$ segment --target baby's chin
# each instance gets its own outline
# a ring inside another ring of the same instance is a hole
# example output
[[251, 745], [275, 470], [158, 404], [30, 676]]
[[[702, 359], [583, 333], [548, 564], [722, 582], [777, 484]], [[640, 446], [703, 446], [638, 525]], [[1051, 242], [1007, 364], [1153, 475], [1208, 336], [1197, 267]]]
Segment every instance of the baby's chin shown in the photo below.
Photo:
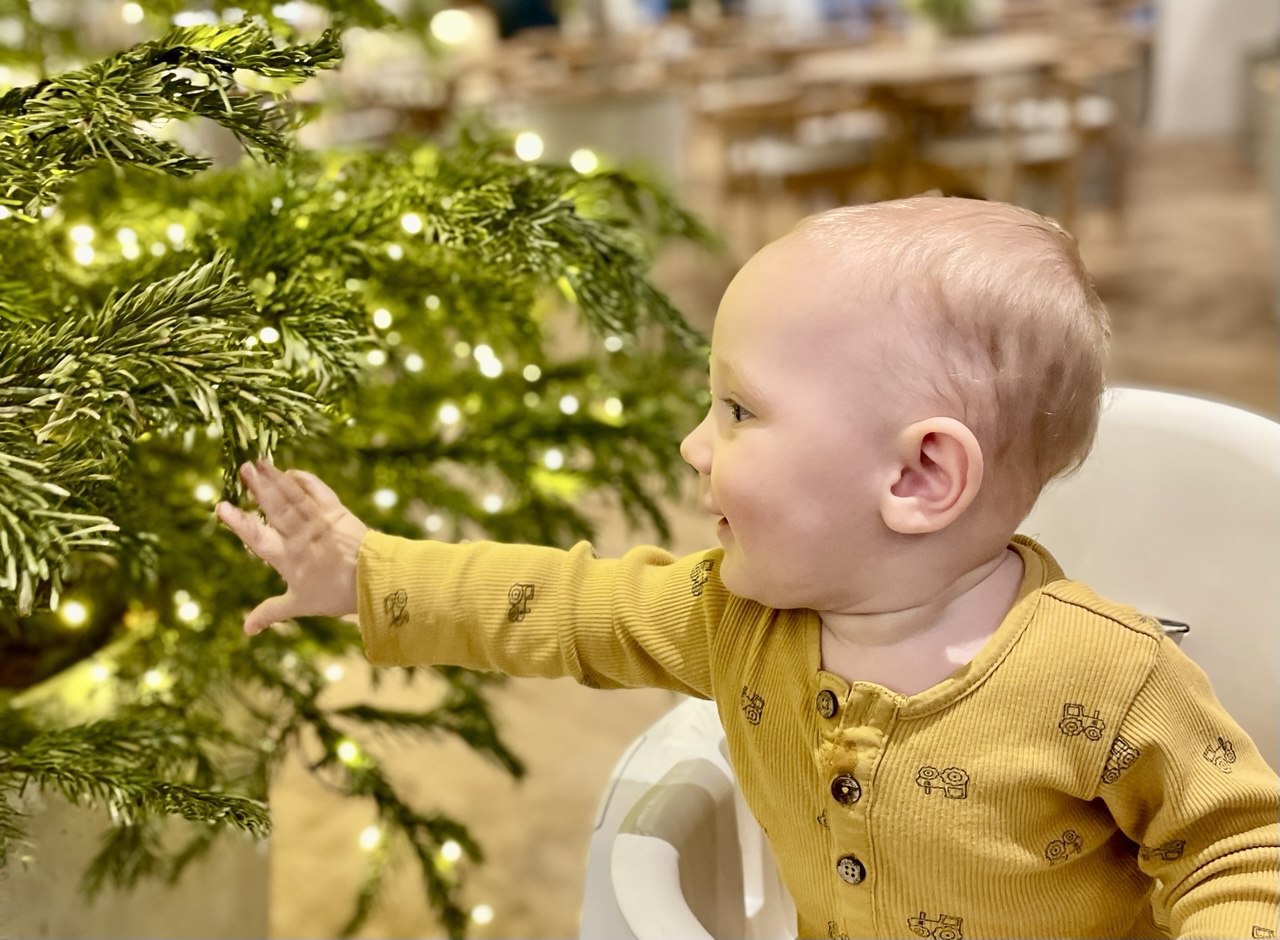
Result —
[[735, 559], [726, 554], [721, 566], [721, 581], [728, 592], [738, 597], [775, 609], [795, 609], [808, 606], [798, 599], [794, 590], [775, 583], [768, 583], [761, 578], [754, 576]]

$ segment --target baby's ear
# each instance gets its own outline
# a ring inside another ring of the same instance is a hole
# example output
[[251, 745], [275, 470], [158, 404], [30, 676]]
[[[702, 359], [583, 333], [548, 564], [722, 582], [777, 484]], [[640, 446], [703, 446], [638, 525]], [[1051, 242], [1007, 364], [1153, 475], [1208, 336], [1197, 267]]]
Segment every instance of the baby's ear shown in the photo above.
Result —
[[880, 510], [883, 521], [893, 531], [905, 534], [924, 534], [940, 531], [956, 520], [976, 498], [982, 482], [984, 469], [982, 450], [973, 432], [962, 422], [950, 417], [933, 417], [912, 424], [900, 433], [897, 443], [898, 465], [894, 479], [881, 496]]

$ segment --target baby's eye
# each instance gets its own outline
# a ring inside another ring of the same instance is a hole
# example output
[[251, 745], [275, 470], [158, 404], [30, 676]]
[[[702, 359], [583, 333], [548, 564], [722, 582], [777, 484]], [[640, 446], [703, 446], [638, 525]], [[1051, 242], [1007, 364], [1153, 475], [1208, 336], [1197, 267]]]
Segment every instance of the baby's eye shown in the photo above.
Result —
[[732, 399], [727, 398], [722, 400], [729, 410], [733, 422], [738, 423], [753, 415], [747, 409]]

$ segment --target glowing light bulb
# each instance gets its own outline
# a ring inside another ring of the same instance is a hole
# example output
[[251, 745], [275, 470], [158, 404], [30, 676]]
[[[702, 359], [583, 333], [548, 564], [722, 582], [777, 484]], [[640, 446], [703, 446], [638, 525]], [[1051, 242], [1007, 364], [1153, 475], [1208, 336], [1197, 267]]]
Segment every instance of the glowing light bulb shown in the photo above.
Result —
[[131, 25], [137, 24], [142, 21], [144, 14], [142, 7], [138, 3], [132, 2], [126, 2], [121, 9], [121, 17], [124, 22]]
[[473, 33], [475, 26], [473, 17], [469, 12], [459, 9], [444, 9], [435, 14], [430, 21], [430, 30], [433, 36], [440, 42], [451, 45], [459, 45], [465, 42]]
[[358, 840], [360, 848], [365, 851], [372, 851], [380, 845], [383, 837], [381, 828], [375, 825], [371, 825], [364, 828], [361, 832]]
[[336, 753], [340, 761], [348, 765], [352, 765], [358, 761], [361, 755], [358, 747], [354, 742], [349, 739], [343, 739], [339, 743], [336, 749]]
[[393, 319], [391, 312], [385, 308], [377, 308], [372, 315], [372, 319], [375, 326], [380, 329], [386, 329], [391, 326]]
[[537, 365], [531, 364], [525, 366], [522, 371], [522, 375], [526, 381], [535, 382], [541, 377], [542, 371]]
[[189, 623], [194, 621], [200, 616], [201, 610], [200, 605], [191, 599], [177, 606], [177, 616], [182, 620]]
[[94, 249], [89, 244], [77, 244], [73, 250], [73, 256], [76, 262], [82, 265], [87, 265], [93, 262], [96, 255]]
[[61, 603], [57, 609], [58, 615], [66, 625], [75, 628], [83, 626], [87, 622], [89, 615], [88, 608], [81, 602], [72, 600]]
[[577, 398], [572, 395], [565, 395], [560, 399], [559, 406], [562, 413], [566, 415], [572, 415], [578, 412], [580, 404]]
[[522, 131], [516, 137], [514, 143], [515, 154], [518, 158], [527, 162], [537, 160], [544, 153], [544, 143], [541, 137], [533, 131]]
[[215, 25], [218, 17], [211, 11], [184, 11], [176, 14], [171, 18], [174, 26], [185, 28], [186, 27], [206, 25]]
[[263, 343], [270, 344], [277, 342], [280, 338], [280, 334], [278, 330], [271, 326], [264, 326], [258, 333], [258, 337]]
[[440, 852], [440, 856], [447, 862], [454, 863], [461, 859], [463, 852], [462, 848], [459, 843], [453, 840], [449, 840], [441, 845]]
[[486, 925], [492, 922], [494, 916], [494, 912], [492, 907], [486, 904], [480, 904], [473, 908], [470, 913], [471, 920], [479, 925]]
[[206, 503], [211, 502], [217, 497], [217, 491], [215, 487], [207, 483], [201, 483], [195, 487], [194, 495], [197, 501]]
[[494, 494], [487, 494], [482, 501], [482, 505], [485, 511], [491, 513], [497, 513], [502, 509], [503, 503], [501, 496]]
[[336, 682], [342, 679], [345, 674], [345, 670], [341, 663], [334, 663], [328, 664], [323, 671], [323, 675], [326, 680], [330, 682]]
[[603, 343], [605, 349], [609, 352], [619, 352], [623, 347], [624, 343], [621, 337], [614, 335], [607, 336]]
[[398, 495], [394, 490], [387, 488], [383, 488], [378, 490], [374, 493], [373, 500], [376, 506], [382, 509], [389, 509], [395, 506], [398, 500]]
[[545, 466], [549, 469], [554, 471], [562, 468], [564, 464], [564, 455], [559, 449], [553, 448], [547, 451], [544, 455], [543, 461]]
[[438, 417], [441, 423], [447, 425], [455, 425], [460, 419], [461, 413], [457, 406], [451, 403], [446, 403], [439, 408]]
[[609, 397], [604, 403], [603, 407], [606, 414], [610, 417], [618, 417], [622, 415], [623, 411], [623, 406], [621, 400], [615, 397]]
[[420, 355], [413, 353], [405, 357], [404, 365], [407, 370], [414, 373], [419, 372], [424, 368], [424, 361]]
[[401, 216], [400, 223], [404, 231], [409, 234], [417, 234], [423, 231], [424, 224], [421, 216], [416, 213], [408, 212]]
[[366, 359], [368, 364], [375, 367], [379, 367], [385, 364], [387, 360], [387, 355], [385, 351], [380, 349], [375, 349], [366, 354]]
[[594, 172], [599, 166], [599, 159], [595, 153], [589, 149], [583, 148], [574, 151], [570, 156], [569, 163], [574, 170], [584, 175]]
[[93, 241], [95, 237], [94, 229], [88, 225], [84, 224], [78, 224], [71, 228], [69, 233], [71, 240], [77, 244], [87, 244]]

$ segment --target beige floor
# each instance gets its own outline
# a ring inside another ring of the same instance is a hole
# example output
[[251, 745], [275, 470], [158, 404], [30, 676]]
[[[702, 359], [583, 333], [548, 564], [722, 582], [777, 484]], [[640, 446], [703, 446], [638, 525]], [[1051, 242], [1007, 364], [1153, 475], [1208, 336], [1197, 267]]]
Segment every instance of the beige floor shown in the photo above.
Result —
[[[1230, 143], [1147, 146], [1136, 168], [1134, 203], [1127, 237], [1119, 239], [1102, 218], [1086, 218], [1081, 224], [1081, 246], [1112, 312], [1114, 327], [1113, 381], [1190, 390], [1272, 415], [1278, 415], [1275, 201], [1240, 164]], [[563, 682], [512, 681], [493, 698], [505, 737], [528, 763], [528, 778], [519, 784], [457, 744], [420, 747], [389, 739], [382, 750], [397, 778], [424, 807], [436, 807], [465, 821], [488, 852], [488, 861], [468, 876], [467, 899], [494, 907], [495, 921], [472, 932], [477, 937], [568, 937], [575, 934], [585, 851], [598, 799], [613, 763], [630, 740], [674, 701], [668, 694], [650, 691], [601, 693]], [[273, 787], [272, 934], [278, 937], [328, 937], [342, 925], [360, 881], [363, 858], [356, 839], [370, 819], [364, 809], [338, 798], [310, 779], [300, 759], [294, 758]], [[731, 268], [684, 255], [664, 260], [663, 281], [695, 322], [707, 325]], [[441, 936], [427, 912], [410, 865], [405, 865], [361, 937]], [[406, 686], [393, 676], [375, 695], [387, 706], [429, 703], [435, 689], [428, 677]], [[675, 551], [702, 547], [713, 535], [689, 510], [676, 506]], [[334, 701], [368, 695], [367, 671], [354, 661], [333, 691]], [[598, 546], [609, 554], [626, 544], [614, 525]]]

